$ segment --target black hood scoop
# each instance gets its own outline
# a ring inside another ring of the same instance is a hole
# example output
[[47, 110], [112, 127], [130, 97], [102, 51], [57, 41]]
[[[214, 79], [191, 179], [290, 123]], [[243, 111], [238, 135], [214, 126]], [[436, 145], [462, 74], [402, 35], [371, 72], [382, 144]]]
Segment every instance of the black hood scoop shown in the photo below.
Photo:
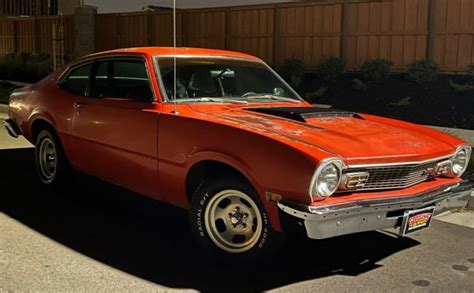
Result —
[[306, 122], [306, 119], [314, 118], [337, 117], [354, 117], [363, 119], [354, 112], [353, 112], [331, 108], [313, 107], [266, 107], [262, 108], [247, 108], [244, 110], [275, 116], [289, 119], [301, 122]]

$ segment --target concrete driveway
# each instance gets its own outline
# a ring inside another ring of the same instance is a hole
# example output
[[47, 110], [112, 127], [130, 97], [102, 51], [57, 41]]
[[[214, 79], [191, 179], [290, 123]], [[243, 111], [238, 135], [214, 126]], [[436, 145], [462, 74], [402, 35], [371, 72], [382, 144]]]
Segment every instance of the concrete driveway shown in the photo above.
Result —
[[[430, 229], [406, 238], [398, 238], [386, 232], [371, 232], [321, 241], [303, 241], [291, 240], [286, 248], [267, 263], [262, 263], [255, 266], [214, 264], [201, 257], [191, 240], [185, 211], [149, 199], [132, 192], [111, 185], [85, 175], [78, 175], [70, 191], [56, 194], [43, 190], [36, 181], [32, 148], [10, 148], [15, 146], [28, 147], [24, 141], [8, 139], [3, 129], [0, 130], [0, 292], [61, 292], [65, 291], [84, 292], [98, 291], [115, 292], [143, 292], [182, 290], [221, 292], [250, 292], [272, 290], [284, 292], [345, 291], [472, 291], [474, 287], [474, 230], [461, 221], [461, 225], [435, 220]], [[473, 217], [470, 213], [454, 214], [449, 217]]]

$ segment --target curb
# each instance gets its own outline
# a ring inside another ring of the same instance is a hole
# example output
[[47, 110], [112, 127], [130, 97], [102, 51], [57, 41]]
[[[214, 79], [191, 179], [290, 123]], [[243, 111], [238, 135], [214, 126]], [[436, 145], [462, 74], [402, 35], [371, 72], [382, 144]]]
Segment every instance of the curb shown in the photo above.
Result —
[[444, 127], [430, 126], [428, 126], [428, 127], [441, 131], [459, 138], [467, 142], [472, 146], [474, 146], [474, 130], [462, 129]]
[[474, 191], [472, 191], [471, 194], [471, 196], [468, 203], [467, 208], [473, 210], [474, 210]]

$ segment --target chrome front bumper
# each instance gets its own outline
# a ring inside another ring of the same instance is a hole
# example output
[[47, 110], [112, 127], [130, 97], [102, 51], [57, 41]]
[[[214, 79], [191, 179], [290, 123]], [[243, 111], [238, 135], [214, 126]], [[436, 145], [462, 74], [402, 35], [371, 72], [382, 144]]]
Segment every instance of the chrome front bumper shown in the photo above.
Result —
[[435, 215], [458, 208], [466, 207], [474, 184], [469, 181], [464, 181], [453, 185], [446, 185], [411, 196], [407, 196], [391, 198], [360, 200], [350, 201], [339, 204], [320, 206], [316, 207], [280, 201], [278, 204], [283, 229], [287, 231], [296, 227], [304, 228], [307, 237], [314, 239], [323, 239], [347, 234], [391, 228], [396, 228], [401, 226], [403, 216], [405, 211], [435, 206]]
[[21, 132], [15, 123], [10, 119], [7, 119], [3, 121], [4, 124], [6, 129], [10, 136], [17, 138], [21, 135]]

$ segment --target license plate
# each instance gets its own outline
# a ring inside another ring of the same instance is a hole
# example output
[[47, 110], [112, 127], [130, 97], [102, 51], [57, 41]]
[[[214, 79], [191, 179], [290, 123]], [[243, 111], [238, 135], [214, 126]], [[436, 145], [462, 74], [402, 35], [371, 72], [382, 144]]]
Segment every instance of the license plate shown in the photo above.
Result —
[[433, 207], [426, 208], [415, 210], [405, 211], [404, 215], [401, 228], [400, 233], [403, 236], [425, 229], [429, 227], [434, 213], [435, 208]]

